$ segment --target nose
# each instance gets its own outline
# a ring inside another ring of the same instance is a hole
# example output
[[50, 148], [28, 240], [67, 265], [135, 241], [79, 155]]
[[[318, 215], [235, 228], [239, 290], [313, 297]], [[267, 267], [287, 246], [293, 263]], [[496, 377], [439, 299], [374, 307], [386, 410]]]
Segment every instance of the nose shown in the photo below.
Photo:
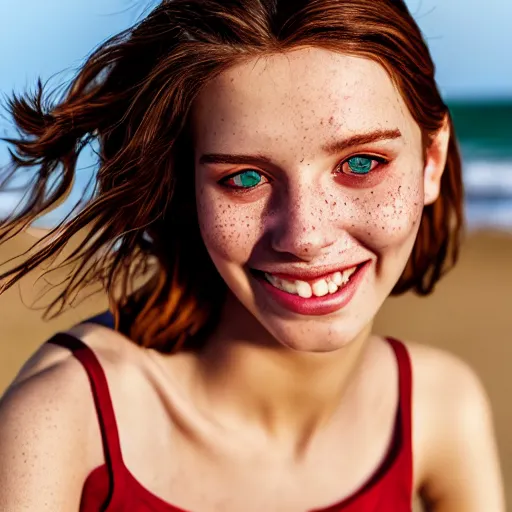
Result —
[[313, 260], [323, 253], [325, 249], [334, 244], [336, 234], [329, 207], [324, 194], [315, 191], [310, 187], [303, 187], [295, 192], [290, 190], [281, 208], [274, 212], [275, 221], [271, 236], [272, 249], [278, 252], [291, 254], [305, 261]]

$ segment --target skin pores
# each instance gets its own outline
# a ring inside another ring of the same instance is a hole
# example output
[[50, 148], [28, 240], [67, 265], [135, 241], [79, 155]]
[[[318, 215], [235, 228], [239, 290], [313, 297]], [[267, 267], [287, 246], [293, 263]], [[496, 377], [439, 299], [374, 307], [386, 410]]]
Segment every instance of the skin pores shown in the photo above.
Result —
[[[226, 319], [240, 324], [240, 333], [258, 332], [262, 343], [276, 343], [303, 351], [330, 351], [344, 346], [366, 329], [399, 278], [414, 244], [424, 204], [424, 169], [420, 130], [384, 68], [374, 61], [314, 48], [303, 48], [291, 52], [253, 60], [231, 68], [206, 86], [196, 100], [191, 117], [194, 136], [197, 204], [199, 223], [205, 245], [215, 265], [231, 291]], [[297, 314], [275, 303], [248, 269], [253, 268], [273, 273], [324, 267], [344, 267], [364, 261], [371, 261], [351, 301], [336, 312], [318, 316]], [[327, 146], [354, 136], [377, 132], [389, 132], [391, 138], [327, 151]], [[255, 162], [203, 163], [200, 158], [206, 154], [254, 155], [263, 158]], [[362, 155], [371, 170], [363, 174], [351, 158]], [[232, 176], [243, 171], [245, 183]], [[241, 182], [246, 188], [232, 188]]]

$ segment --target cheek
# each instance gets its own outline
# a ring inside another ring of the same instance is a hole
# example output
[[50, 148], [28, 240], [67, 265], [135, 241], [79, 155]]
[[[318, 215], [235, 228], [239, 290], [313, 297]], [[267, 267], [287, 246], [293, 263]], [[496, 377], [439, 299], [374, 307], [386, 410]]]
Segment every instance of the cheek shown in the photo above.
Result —
[[410, 173], [385, 182], [375, 189], [365, 192], [364, 200], [360, 201], [358, 208], [359, 218], [365, 219], [365, 223], [358, 226], [359, 236], [371, 247], [377, 250], [399, 245], [415, 237], [417, 232], [423, 209], [423, 183], [418, 174], [414, 180]]
[[262, 227], [261, 223], [263, 206], [259, 204], [242, 203], [229, 199], [221, 192], [216, 191], [211, 187], [198, 188], [196, 198], [199, 224], [204, 243], [211, 257], [216, 261], [220, 259], [232, 261], [238, 263], [246, 263], [250, 256], [262, 233]]

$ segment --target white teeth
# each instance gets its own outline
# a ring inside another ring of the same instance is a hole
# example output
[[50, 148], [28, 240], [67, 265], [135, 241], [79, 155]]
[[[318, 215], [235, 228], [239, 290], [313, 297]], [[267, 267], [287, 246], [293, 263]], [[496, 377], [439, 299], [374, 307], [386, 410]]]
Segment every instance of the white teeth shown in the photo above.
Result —
[[297, 280], [295, 283], [298, 295], [303, 298], [311, 298], [313, 294], [312, 287], [306, 282]]
[[297, 286], [295, 282], [292, 282], [284, 280], [280, 280], [280, 288], [288, 293], [293, 294], [297, 294]]
[[353, 268], [348, 269], [343, 272], [343, 284], [346, 284], [348, 281], [350, 277], [357, 269], [356, 267], [351, 267]]
[[340, 286], [343, 284], [343, 280], [341, 272], [335, 272], [332, 276], [332, 281], [335, 285], [339, 287]]
[[327, 295], [329, 292], [329, 288], [327, 283], [325, 279], [321, 279], [323, 280], [316, 281], [312, 286], [312, 291], [315, 296], [320, 297]]
[[333, 281], [329, 281], [328, 284], [328, 290], [330, 294], [331, 294], [335, 293], [338, 289], [338, 287]]
[[316, 281], [311, 285], [307, 282], [299, 280], [291, 281], [275, 277], [271, 274], [265, 273], [264, 275], [268, 282], [277, 288], [290, 294], [297, 295], [303, 298], [310, 298], [313, 296], [322, 297], [328, 294], [336, 293], [340, 287], [348, 283], [350, 277], [357, 269], [357, 267], [353, 267], [342, 272], [336, 272], [325, 279], [321, 279]]

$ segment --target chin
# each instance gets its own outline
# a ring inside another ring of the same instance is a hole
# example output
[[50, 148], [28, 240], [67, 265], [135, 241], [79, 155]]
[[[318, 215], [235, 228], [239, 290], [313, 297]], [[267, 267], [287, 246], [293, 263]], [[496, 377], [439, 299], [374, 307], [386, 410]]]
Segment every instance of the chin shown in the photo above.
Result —
[[336, 351], [349, 345], [363, 333], [369, 331], [372, 323], [371, 315], [364, 319], [359, 316], [355, 318], [349, 314], [343, 314], [331, 319], [326, 317], [321, 320], [317, 317], [310, 318], [294, 319], [263, 315], [258, 319], [263, 326], [281, 346], [285, 347], [298, 352], [323, 353]]

